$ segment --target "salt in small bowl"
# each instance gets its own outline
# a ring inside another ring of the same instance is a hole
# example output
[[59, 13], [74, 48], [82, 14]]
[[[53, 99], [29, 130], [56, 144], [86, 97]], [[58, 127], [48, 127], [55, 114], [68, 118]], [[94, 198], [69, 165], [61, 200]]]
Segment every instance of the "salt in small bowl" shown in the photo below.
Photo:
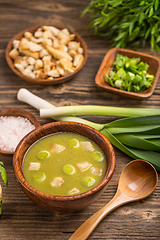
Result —
[[[28, 111], [22, 109], [14, 108], [7, 108], [5, 109], [0, 110], [0, 117], [20, 117], [27, 118], [30, 122], [30, 123], [34, 125], [35, 127], [36, 128], [42, 125], [40, 123], [38, 120], [33, 114]], [[0, 154], [3, 155], [13, 155], [14, 153], [14, 151], [10, 151], [10, 150], [8, 151], [0, 149]], [[22, 137], [24, 137], [23, 135]]]

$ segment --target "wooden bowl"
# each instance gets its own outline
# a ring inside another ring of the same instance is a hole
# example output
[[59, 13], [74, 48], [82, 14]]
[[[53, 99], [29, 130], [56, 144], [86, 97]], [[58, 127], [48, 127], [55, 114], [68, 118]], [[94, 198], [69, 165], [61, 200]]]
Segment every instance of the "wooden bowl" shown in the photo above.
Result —
[[[132, 98], [137, 99], [144, 99], [148, 98], [152, 95], [155, 88], [160, 75], [160, 60], [157, 58], [153, 56], [141, 53], [136, 51], [126, 50], [127, 49], [111, 48], [107, 53], [104, 58], [96, 75], [95, 80], [96, 86], [102, 90], [103, 90], [123, 96]], [[153, 82], [151, 87], [140, 93], [130, 92], [118, 89], [111, 86], [106, 82], [105, 83], [104, 77], [106, 74], [111, 68], [115, 59], [117, 54], [120, 54], [126, 56], [130, 58], [134, 57], [136, 58], [140, 58], [143, 62], [148, 64], [149, 66], [148, 73], [154, 75], [154, 82]]]
[[[33, 84], [44, 85], [56, 85], [61, 84], [70, 80], [84, 67], [88, 58], [88, 48], [85, 42], [80, 35], [73, 31], [69, 30], [70, 33], [75, 35], [75, 41], [80, 42], [81, 45], [84, 51], [83, 56], [84, 54], [84, 58], [83, 62], [79, 68], [77, 68], [77, 70], [70, 74], [65, 76], [53, 79], [47, 80], [35, 78], [28, 77], [24, 75], [15, 68], [13, 63], [13, 59], [9, 56], [9, 52], [12, 50], [13, 46], [13, 44], [12, 46], [14, 40], [20, 40], [23, 36], [25, 32], [29, 32], [34, 33], [40, 26], [33, 26], [35, 27], [28, 28], [22, 31], [17, 34], [10, 40], [8, 44], [5, 52], [6, 60], [9, 66], [13, 71], [14, 73], [24, 80]], [[63, 28], [57, 27], [58, 29], [62, 29]]]
[[[5, 117], [5, 116], [9, 117], [10, 116], [17, 117], [21, 116], [19, 117], [27, 118], [35, 127], [36, 128], [40, 126], [41, 126], [38, 120], [34, 115], [27, 111], [22, 109], [14, 108], [6, 108], [8, 109], [4, 109], [0, 110], [0, 118], [1, 116]], [[12, 155], [15, 153], [12, 151], [5, 151], [0, 149], [0, 154], [3, 155]]]
[[[30, 133], [25, 137], [23, 139], [18, 146], [14, 154], [13, 159], [13, 165], [15, 176], [20, 186], [26, 195], [35, 203], [41, 207], [51, 211], [63, 213], [75, 212], [85, 208], [86, 207], [96, 201], [105, 190], [113, 175], [115, 168], [116, 161], [115, 157], [115, 153], [113, 148], [111, 144], [104, 135], [103, 135], [98, 131], [86, 125], [78, 123], [70, 122], [52, 122], [54, 123], [49, 123], [42, 126], [36, 129]], [[101, 182], [96, 186], [92, 189], [86, 192], [77, 195], [69, 196], [60, 196], [50, 195], [42, 192], [34, 188], [25, 180], [22, 169], [23, 159], [26, 152], [31, 145], [41, 138], [48, 135], [56, 133], [60, 133], [63, 132], [70, 132], [79, 134], [84, 136], [95, 142], [101, 149], [104, 153], [106, 158], [107, 164], [106, 174]]]

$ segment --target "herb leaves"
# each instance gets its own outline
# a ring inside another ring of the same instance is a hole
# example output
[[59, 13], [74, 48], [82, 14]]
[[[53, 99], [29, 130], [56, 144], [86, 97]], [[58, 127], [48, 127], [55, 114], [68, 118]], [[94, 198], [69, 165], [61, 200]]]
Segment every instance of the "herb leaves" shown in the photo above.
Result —
[[135, 48], [139, 47], [140, 45], [144, 46], [148, 41], [150, 44], [151, 50], [160, 52], [159, 41], [160, 43], [160, 17], [159, 19], [160, 11], [160, 7], [159, 0], [150, 0], [146, 1], [142, 0], [134, 0], [136, 1], [128, 0], [92, 0], [82, 13], [82, 16], [87, 13], [91, 14], [90, 15], [91, 22], [88, 27], [94, 29], [95, 34], [100, 36], [107, 37], [112, 42], [112, 47], [116, 47], [123, 48], [129, 43]]

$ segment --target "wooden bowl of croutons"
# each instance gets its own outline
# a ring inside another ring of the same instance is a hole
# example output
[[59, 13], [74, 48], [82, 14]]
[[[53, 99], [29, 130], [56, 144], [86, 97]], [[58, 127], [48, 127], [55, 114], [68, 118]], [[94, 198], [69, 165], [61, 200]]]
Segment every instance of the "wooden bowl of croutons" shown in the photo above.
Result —
[[87, 60], [88, 56], [88, 49], [86, 44], [84, 40], [76, 33], [65, 28], [59, 28], [52, 26], [36, 26], [24, 30], [14, 36], [9, 42], [6, 49], [6, 59], [9, 66], [18, 76], [26, 81], [34, 84], [47, 85], [55, 85], [63, 83], [73, 78], [84, 66]]

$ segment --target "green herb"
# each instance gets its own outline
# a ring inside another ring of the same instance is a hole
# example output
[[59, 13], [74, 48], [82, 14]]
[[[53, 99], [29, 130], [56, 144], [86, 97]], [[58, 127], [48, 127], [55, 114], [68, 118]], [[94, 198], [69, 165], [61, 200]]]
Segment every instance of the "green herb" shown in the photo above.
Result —
[[131, 92], [136, 92], [136, 93], [144, 91], [145, 89], [150, 87], [154, 79], [154, 76], [147, 73], [149, 66], [147, 63], [143, 63], [140, 59], [141, 58], [129, 58], [120, 54], [117, 54], [113, 66], [110, 71], [106, 73], [105, 77], [105, 81], [112, 86], [119, 89]]
[[2, 189], [0, 184], [0, 216], [2, 213]]
[[151, 50], [154, 51], [155, 49], [160, 52], [159, 41], [160, 43], [160, 20], [159, 16], [160, 12], [160, 7], [159, 0], [146, 0], [148, 1], [140, 0], [134, 0], [136, 1], [128, 0], [92, 0], [82, 13], [82, 16], [87, 13], [91, 14], [90, 15], [91, 22], [88, 27], [94, 29], [95, 34], [100, 36], [107, 37], [111, 42], [113, 47], [119, 47], [123, 48], [129, 43], [135, 48], [139, 47], [140, 45], [145, 46], [146, 42], [150, 42]]
[[[67, 115], [68, 110], [68, 115], [77, 113], [80, 115], [87, 110], [87, 114], [95, 115], [100, 114], [98, 110], [99, 106], [91, 106], [90, 111], [88, 106], [84, 106], [62, 107], [57, 108], [51, 104], [40, 98], [31, 93], [25, 89], [20, 89], [18, 93], [17, 98], [21, 101], [28, 103], [39, 110], [43, 107], [46, 108], [48, 116], [49, 116], [48, 112], [50, 111], [50, 117], [56, 120], [63, 121], [70, 121], [82, 123], [90, 126], [98, 130], [107, 137], [110, 142], [116, 147], [131, 157], [135, 159], [143, 159], [153, 164], [156, 169], [160, 171], [160, 109], [149, 109], [153, 115], [148, 115], [144, 108], [136, 109], [132, 112], [131, 109], [120, 108], [118, 114], [116, 113], [118, 108], [114, 108], [111, 110], [112, 107], [105, 108], [110, 110], [111, 115], [120, 116], [119, 114], [126, 116], [126, 112], [128, 109], [128, 117], [116, 120], [106, 124], [102, 124], [94, 123], [78, 117], [70, 116], [63, 116], [63, 110], [65, 115]], [[59, 118], [57, 112], [56, 115], [54, 118], [54, 110], [58, 112], [57, 109], [61, 108]], [[84, 112], [82, 107], [86, 108]], [[134, 113], [136, 117], [133, 117]]]
[[8, 181], [6, 169], [5, 170], [3, 162], [0, 162], [0, 173], [3, 180], [7, 187], [8, 187]]
[[[8, 187], [8, 181], [6, 169], [5, 170], [3, 162], [0, 162], [0, 173], [3, 180], [7, 187]], [[0, 184], [0, 216], [2, 212], [2, 189]]]

